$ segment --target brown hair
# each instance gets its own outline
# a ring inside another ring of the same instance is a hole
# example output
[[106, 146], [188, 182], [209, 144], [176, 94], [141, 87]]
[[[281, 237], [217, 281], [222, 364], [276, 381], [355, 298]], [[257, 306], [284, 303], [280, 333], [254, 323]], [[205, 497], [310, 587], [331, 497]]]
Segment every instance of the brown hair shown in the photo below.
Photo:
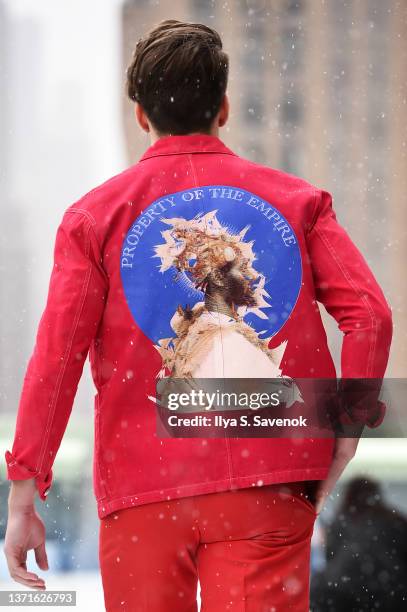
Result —
[[187, 134], [193, 132], [201, 132], [208, 133], [214, 118], [219, 111], [227, 84], [229, 64], [229, 57], [222, 49], [222, 42], [218, 33], [206, 25], [168, 19], [161, 22], [142, 38], [137, 43], [130, 66], [127, 71], [127, 94], [132, 101], [139, 102], [153, 126], [159, 134]]

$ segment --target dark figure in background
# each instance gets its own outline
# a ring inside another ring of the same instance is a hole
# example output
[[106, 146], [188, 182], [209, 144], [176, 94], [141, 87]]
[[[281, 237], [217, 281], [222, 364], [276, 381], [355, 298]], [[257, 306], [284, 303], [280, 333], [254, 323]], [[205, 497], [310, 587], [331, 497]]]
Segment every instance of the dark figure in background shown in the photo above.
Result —
[[378, 610], [382, 612], [402, 612], [407, 610], [407, 518], [384, 503], [380, 485], [373, 480], [359, 477], [351, 480], [345, 488], [342, 501], [334, 521], [327, 531], [326, 541], [327, 563], [325, 570], [316, 574], [311, 581], [311, 612], [372, 612]]

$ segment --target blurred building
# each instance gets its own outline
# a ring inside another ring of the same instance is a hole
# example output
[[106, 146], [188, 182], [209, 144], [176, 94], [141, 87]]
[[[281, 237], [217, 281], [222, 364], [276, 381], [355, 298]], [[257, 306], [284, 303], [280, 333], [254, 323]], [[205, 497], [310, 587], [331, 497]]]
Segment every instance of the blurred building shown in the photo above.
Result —
[[[230, 56], [230, 77], [228, 91], [231, 103], [231, 115], [227, 126], [221, 130], [220, 137], [240, 155], [300, 176], [332, 193], [338, 218], [367, 259], [393, 308], [395, 331], [388, 376], [401, 377], [406, 374], [407, 350], [405, 345], [407, 285], [403, 268], [407, 257], [407, 212], [404, 202], [407, 185], [406, 140], [407, 110], [406, 104], [407, 44], [405, 36], [407, 21], [407, 3], [398, 1], [364, 0], [345, 2], [334, 0], [237, 0], [231, 4], [202, 0], [180, 0], [176, 3], [147, 0], [126, 0], [123, 9], [123, 63], [127, 66], [138, 38], [162, 19], [172, 18], [205, 23], [218, 31]], [[134, 163], [149, 144], [148, 137], [137, 128], [131, 103], [123, 97], [124, 121], [129, 163]], [[341, 338], [334, 321], [323, 312], [337, 365]]]

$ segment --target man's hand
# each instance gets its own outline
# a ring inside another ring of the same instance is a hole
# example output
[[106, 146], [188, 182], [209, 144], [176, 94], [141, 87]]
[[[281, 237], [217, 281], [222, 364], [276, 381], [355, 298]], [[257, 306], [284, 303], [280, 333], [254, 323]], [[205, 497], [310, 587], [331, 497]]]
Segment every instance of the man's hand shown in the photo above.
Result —
[[327, 478], [319, 483], [316, 492], [316, 498], [315, 505], [316, 513], [319, 514], [323, 508], [326, 497], [330, 494], [339, 478], [348, 464], [355, 455], [359, 440], [358, 436], [353, 438], [337, 438], [335, 443], [334, 456]]
[[13, 580], [31, 588], [45, 590], [45, 581], [35, 573], [27, 571], [26, 559], [28, 550], [34, 549], [37, 563], [40, 569], [47, 570], [48, 564], [45, 546], [45, 527], [34, 506], [35, 488], [34, 479], [24, 481], [13, 481], [9, 498], [9, 511], [4, 550], [10, 575]]

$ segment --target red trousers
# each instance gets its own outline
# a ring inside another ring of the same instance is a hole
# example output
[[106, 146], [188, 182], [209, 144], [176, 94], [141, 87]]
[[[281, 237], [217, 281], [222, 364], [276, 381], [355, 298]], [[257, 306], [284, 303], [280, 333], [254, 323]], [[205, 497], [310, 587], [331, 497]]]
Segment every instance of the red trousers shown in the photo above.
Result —
[[313, 504], [306, 496], [306, 483], [291, 483], [239, 489], [162, 501], [124, 509], [113, 513], [100, 520], [99, 555], [106, 608], [107, 612], [197, 612], [197, 585], [200, 581], [201, 612], [309, 612], [310, 542], [316, 516]]

